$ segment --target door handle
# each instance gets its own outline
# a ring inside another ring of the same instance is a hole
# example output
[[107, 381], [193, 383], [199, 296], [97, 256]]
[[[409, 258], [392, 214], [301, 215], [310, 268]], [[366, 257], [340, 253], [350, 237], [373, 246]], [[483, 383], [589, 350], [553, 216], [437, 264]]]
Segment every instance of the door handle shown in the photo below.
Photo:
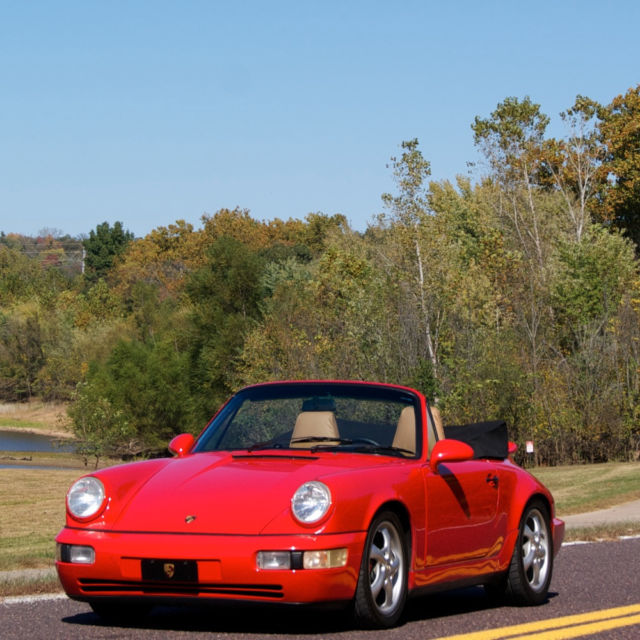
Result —
[[497, 475], [492, 473], [489, 473], [486, 478], [486, 483], [492, 486], [493, 488], [497, 488], [499, 483], [499, 480]]

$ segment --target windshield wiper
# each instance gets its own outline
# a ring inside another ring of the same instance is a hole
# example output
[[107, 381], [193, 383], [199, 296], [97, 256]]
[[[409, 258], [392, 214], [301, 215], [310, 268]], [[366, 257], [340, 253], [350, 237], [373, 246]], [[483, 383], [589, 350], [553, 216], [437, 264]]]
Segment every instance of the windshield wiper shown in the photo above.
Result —
[[305, 438], [296, 438], [291, 442], [317, 442], [319, 443], [310, 448], [311, 452], [336, 448], [345, 445], [354, 447], [350, 450], [357, 452], [378, 453], [404, 457], [404, 453], [414, 457], [416, 452], [399, 447], [383, 445], [372, 442], [363, 442], [358, 438], [352, 439], [344, 438], [322, 437], [307, 437]]
[[320, 447], [338, 447], [343, 444], [353, 444], [353, 440], [346, 438], [335, 438], [331, 436], [304, 436], [300, 438], [291, 438], [291, 444], [296, 444], [306, 442], [316, 442], [319, 443], [310, 449], [314, 451]]
[[376, 445], [363, 443], [365, 444], [358, 444], [356, 450], [359, 451], [375, 453], [387, 454], [404, 457], [404, 454], [408, 454], [412, 457], [415, 457], [415, 452], [404, 448], [394, 446]]
[[[349, 446], [353, 446], [353, 451], [360, 452], [386, 454], [403, 457], [407, 454], [414, 458], [416, 452], [404, 448], [384, 445], [371, 442], [363, 442], [358, 438], [351, 439], [327, 436], [308, 436], [291, 439], [291, 443], [318, 443], [309, 448], [311, 452], [336, 448], [344, 445]], [[281, 444], [276, 446], [271, 443], [258, 443], [248, 450], [252, 451], [256, 448], [280, 448]]]
[[283, 447], [282, 443], [276, 442], [272, 440], [267, 440], [269, 441], [264, 441], [256, 443], [247, 448], [247, 451], [250, 452], [261, 450], [270, 449], [282, 449]]
[[[336, 437], [318, 436], [307, 436], [305, 437], [299, 437], [291, 439], [291, 443], [319, 443], [316, 445], [310, 449], [315, 449], [318, 447], [328, 447], [354, 444], [354, 440]], [[256, 443], [247, 448], [247, 451], [250, 452], [267, 449], [281, 449], [286, 447], [283, 443], [271, 440]]]

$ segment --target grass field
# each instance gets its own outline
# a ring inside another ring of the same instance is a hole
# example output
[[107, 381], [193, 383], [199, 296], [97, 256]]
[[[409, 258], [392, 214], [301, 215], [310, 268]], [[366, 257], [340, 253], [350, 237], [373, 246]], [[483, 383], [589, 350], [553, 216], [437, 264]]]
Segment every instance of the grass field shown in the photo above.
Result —
[[31, 568], [52, 566], [55, 553], [54, 537], [65, 523], [65, 499], [66, 491], [74, 480], [83, 473], [78, 470], [10, 469], [0, 469], [0, 511], [2, 515], [0, 522], [0, 571], [21, 568]]
[[556, 502], [557, 510], [560, 516], [597, 510], [640, 498], [640, 462], [631, 463], [615, 463], [538, 468], [529, 470], [550, 489]]
[[70, 422], [66, 412], [66, 405], [61, 403], [51, 403], [34, 400], [29, 402], [19, 403], [0, 403], [0, 429], [4, 428], [21, 429], [58, 435], [68, 435], [70, 431]]

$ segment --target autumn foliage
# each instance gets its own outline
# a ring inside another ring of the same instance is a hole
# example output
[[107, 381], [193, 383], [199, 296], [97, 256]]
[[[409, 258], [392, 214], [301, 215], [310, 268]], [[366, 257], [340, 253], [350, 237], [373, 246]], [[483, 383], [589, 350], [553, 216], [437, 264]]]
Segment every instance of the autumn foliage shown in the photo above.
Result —
[[148, 455], [162, 451], [171, 435], [184, 431], [198, 432], [226, 398], [244, 384], [273, 379], [333, 378], [374, 380], [408, 384], [425, 391], [450, 423], [504, 418], [525, 462], [525, 441], [533, 440], [536, 453], [527, 460], [549, 464], [633, 458], [640, 448], [640, 288], [637, 252], [640, 226], [640, 85], [604, 106], [582, 96], [561, 116], [567, 127], [566, 137], [555, 139], [545, 135], [549, 119], [531, 99], [508, 98], [472, 124], [473, 136], [488, 162], [473, 180], [434, 182], [417, 140], [404, 141], [390, 163], [396, 190], [382, 196], [383, 214], [373, 217], [366, 231], [353, 230], [344, 216], [312, 213], [299, 220], [258, 221], [245, 209], [224, 209], [203, 217], [198, 228], [183, 221], [155, 229], [143, 238], [133, 238], [122, 223], [100, 225], [83, 241], [52, 233], [36, 239], [1, 233], [0, 242], [0, 398], [15, 402], [34, 396], [67, 401], [79, 443], [86, 454]]

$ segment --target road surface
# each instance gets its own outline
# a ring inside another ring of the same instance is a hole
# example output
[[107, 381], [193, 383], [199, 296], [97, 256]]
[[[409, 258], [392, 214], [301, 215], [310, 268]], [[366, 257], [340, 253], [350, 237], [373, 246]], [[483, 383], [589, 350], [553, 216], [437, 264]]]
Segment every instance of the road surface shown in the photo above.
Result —
[[473, 640], [495, 640], [502, 638], [537, 640], [561, 640], [567, 638], [597, 638], [601, 640], [640, 639], [640, 537], [618, 541], [568, 545], [558, 555], [548, 603], [539, 607], [527, 608], [492, 606], [481, 587], [417, 598], [410, 601], [405, 618], [398, 628], [387, 631], [359, 631], [346, 619], [338, 614], [297, 609], [272, 609], [222, 606], [159, 608], [148, 618], [133, 626], [111, 626], [104, 623], [85, 605], [62, 598], [27, 601], [9, 599], [0, 604], [0, 636], [2, 640], [109, 639], [186, 639], [193, 640], [217, 638], [232, 640], [259, 638], [263, 637], [312, 640], [316, 638], [348, 640], [370, 637], [398, 640], [428, 640], [461, 636]]

